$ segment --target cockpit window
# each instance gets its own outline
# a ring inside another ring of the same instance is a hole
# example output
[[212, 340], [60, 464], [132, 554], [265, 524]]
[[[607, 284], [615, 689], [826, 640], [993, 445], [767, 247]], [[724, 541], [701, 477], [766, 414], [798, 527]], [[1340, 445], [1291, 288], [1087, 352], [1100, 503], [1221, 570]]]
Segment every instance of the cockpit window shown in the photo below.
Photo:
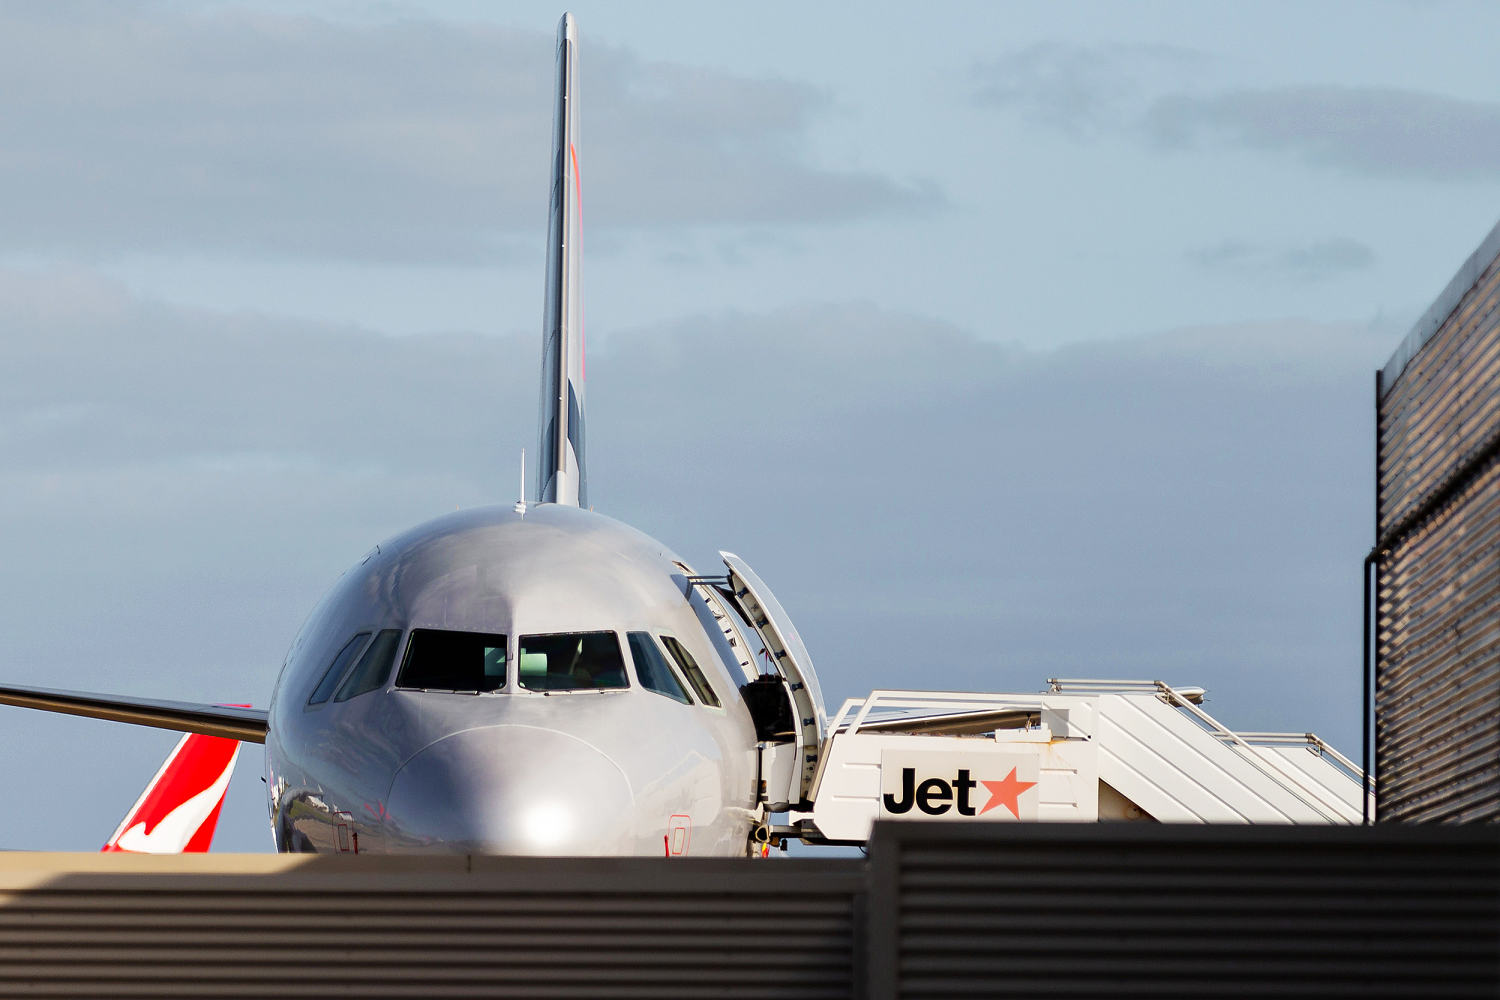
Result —
[[397, 687], [445, 691], [472, 692], [494, 691], [504, 686], [506, 678], [507, 637], [502, 634], [465, 632], [435, 629], [413, 629], [397, 681]]
[[692, 703], [683, 686], [648, 633], [642, 632], [631, 632], [626, 635], [636, 670], [636, 674], [642, 687], [666, 696], [684, 704]]
[[716, 708], [721, 706], [721, 702], [691, 655], [675, 638], [668, 636], [660, 636], [662, 642], [675, 659], [702, 702]]
[[540, 691], [587, 690], [629, 687], [616, 632], [610, 631], [595, 632], [522, 636], [519, 649], [519, 683], [523, 688]]
[[[401, 636], [400, 629], [387, 629], [379, 632], [337, 691], [334, 697], [334, 702], [342, 702], [380, 687], [386, 682]], [[503, 678], [503, 654], [502, 650], [502, 674]]]
[[343, 676], [349, 665], [364, 647], [370, 636], [370, 632], [363, 632], [354, 636], [337, 654], [309, 699], [308, 705], [317, 705], [326, 702]]

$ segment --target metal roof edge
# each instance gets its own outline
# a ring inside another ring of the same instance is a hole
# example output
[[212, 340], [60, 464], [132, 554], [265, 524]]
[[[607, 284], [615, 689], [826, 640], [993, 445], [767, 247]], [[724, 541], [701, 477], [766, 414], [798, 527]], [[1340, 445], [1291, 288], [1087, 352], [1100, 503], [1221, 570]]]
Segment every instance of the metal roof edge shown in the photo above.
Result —
[[1477, 248], [1467, 259], [1447, 285], [1416, 323], [1397, 348], [1380, 372], [1380, 391], [1382, 395], [1392, 386], [1408, 364], [1455, 310], [1486, 268], [1500, 255], [1500, 222], [1497, 222]]

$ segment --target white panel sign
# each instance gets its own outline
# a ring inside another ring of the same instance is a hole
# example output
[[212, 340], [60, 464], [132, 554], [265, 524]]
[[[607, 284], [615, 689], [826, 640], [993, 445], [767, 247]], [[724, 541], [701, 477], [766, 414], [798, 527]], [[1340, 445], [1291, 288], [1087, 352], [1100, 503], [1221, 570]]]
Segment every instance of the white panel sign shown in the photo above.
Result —
[[1036, 820], [1039, 801], [1039, 759], [1036, 753], [974, 752], [886, 750], [881, 753], [881, 791], [879, 816], [888, 819], [921, 820], [995, 821]]

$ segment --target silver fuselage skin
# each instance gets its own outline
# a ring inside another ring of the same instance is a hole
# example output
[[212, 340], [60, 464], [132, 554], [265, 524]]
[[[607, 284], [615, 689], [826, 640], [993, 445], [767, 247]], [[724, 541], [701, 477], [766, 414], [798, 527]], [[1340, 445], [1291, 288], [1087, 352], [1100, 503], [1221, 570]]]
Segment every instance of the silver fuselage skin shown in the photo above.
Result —
[[[578, 507], [539, 503], [522, 512], [510, 507], [484, 507], [439, 518], [383, 543], [341, 578], [311, 615], [292, 645], [270, 703], [265, 765], [273, 834], [281, 851], [442, 852], [550, 855], [744, 855], [754, 823], [759, 775], [755, 727], [738, 692], [739, 674], [684, 564], [660, 543], [620, 522]], [[309, 705], [309, 697], [339, 650], [357, 633], [400, 629], [402, 650], [414, 627], [505, 634], [510, 644], [505, 685], [482, 694], [397, 688], [401, 654], [380, 687], [346, 701]], [[622, 643], [632, 630], [674, 637], [690, 651], [723, 705], [682, 704], [642, 686], [627, 648], [622, 650], [631, 683], [626, 689], [538, 692], [518, 684], [516, 642], [521, 635], [612, 630]]]

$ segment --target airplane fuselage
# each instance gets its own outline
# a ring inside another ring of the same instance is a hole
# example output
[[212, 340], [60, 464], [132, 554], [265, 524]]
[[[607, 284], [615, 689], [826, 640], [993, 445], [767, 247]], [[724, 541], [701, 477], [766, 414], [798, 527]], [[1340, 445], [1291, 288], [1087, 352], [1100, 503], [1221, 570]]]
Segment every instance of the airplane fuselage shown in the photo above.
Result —
[[[692, 571], [660, 543], [619, 522], [580, 508], [541, 503], [521, 513], [510, 507], [485, 507], [441, 517], [382, 544], [343, 576], [311, 615], [292, 645], [271, 702], [265, 750], [273, 835], [279, 850], [444, 851], [517, 854], [743, 854], [756, 819], [758, 768], [755, 727], [738, 690], [737, 668], [702, 599], [685, 580]], [[663, 662], [674, 676], [663, 684]]]

